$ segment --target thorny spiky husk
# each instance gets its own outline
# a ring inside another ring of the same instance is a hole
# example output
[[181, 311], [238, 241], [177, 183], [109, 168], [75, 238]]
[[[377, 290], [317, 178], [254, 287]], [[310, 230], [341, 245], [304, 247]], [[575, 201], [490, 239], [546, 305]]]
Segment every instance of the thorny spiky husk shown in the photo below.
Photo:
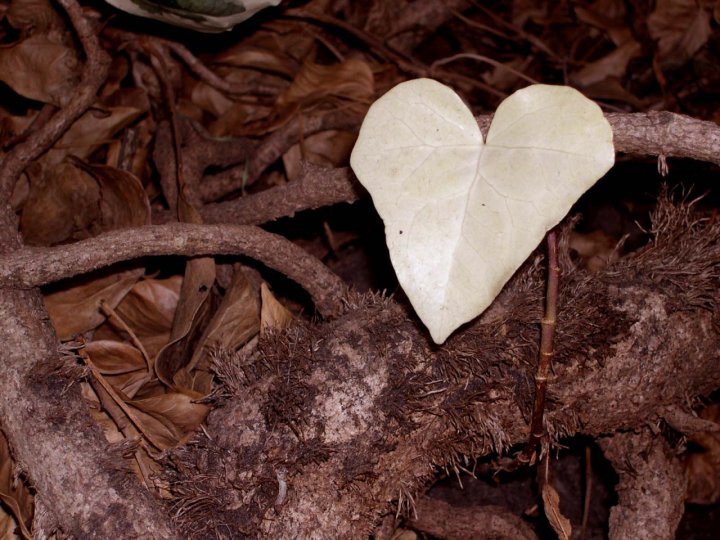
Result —
[[[358, 537], [371, 532], [381, 515], [393, 512], [401, 493], [405, 511], [412, 511], [412, 498], [426, 487], [439, 468], [458, 470], [480, 457], [525, 440], [543, 304], [544, 270], [540, 255], [531, 257], [484, 316], [457, 332], [441, 347], [434, 345], [409, 309], [378, 295], [354, 296], [346, 301], [347, 311], [339, 320], [317, 324], [299, 324], [285, 333], [264, 339], [249, 358], [220, 352], [215, 360], [229, 396], [208, 418], [209, 435], [170, 455], [171, 480], [178, 520], [192, 537], [303, 536], [311, 531], [332, 531], [336, 537]], [[568, 256], [561, 259], [562, 273], [555, 357], [556, 376], [550, 383], [546, 430], [552, 440], [580, 432], [594, 436], [658, 421], [667, 406], [684, 403], [687, 396], [711, 391], [720, 385], [713, 352], [720, 345], [713, 321], [717, 321], [717, 290], [720, 267], [720, 223], [696, 216], [690, 203], [672, 204], [667, 196], [657, 204], [650, 244], [600, 273], [591, 274], [573, 267]], [[279, 498], [285, 477], [289, 491]]]

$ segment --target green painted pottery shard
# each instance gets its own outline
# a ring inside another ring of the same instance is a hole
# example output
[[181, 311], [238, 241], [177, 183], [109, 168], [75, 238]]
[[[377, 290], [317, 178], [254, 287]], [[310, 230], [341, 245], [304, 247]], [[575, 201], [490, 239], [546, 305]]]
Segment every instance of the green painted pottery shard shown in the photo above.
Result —
[[236, 25], [252, 16], [265, 7], [278, 5], [281, 0], [105, 0], [110, 4], [119, 9], [135, 15], [159, 20], [170, 24], [203, 32], [220, 32], [232, 29]]
[[615, 157], [611, 128], [599, 107], [574, 89], [562, 86], [534, 85], [518, 91], [500, 103], [485, 142], [474, 117], [455, 91], [431, 79], [418, 79], [399, 84], [374, 103], [367, 114], [351, 156], [351, 167], [372, 198], [376, 208], [383, 220], [390, 257], [400, 283], [436, 343], [443, 343], [454, 330], [483, 312], [552, 227], [562, 220], [579, 197], [612, 167]]

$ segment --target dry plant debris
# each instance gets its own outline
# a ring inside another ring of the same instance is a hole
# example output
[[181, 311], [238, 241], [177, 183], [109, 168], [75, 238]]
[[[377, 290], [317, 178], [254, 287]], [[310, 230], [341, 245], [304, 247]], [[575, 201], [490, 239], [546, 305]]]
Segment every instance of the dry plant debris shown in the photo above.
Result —
[[[403, 302], [383, 298], [378, 289], [396, 286], [378, 260], [377, 218], [366, 208], [367, 195], [347, 165], [359, 128], [370, 104], [399, 82], [418, 77], [432, 77], [454, 88], [470, 107], [484, 136], [500, 100], [533, 82], [572, 85], [603, 108], [623, 163], [678, 157], [720, 165], [719, 12], [715, 2], [693, 0], [554, 2], [296, 0], [266, 9], [228, 34], [206, 36], [136, 19], [100, 2], [4, 0], [0, 1], [0, 193], [5, 203], [0, 219], [0, 340], [7, 354], [0, 368], [0, 538], [46, 537], [56, 531], [79, 537], [297, 537], [317, 533], [390, 538], [400, 524], [433, 533], [416, 512], [446, 516], [452, 509], [422, 497], [439, 470], [459, 472], [526, 439], [543, 291], [540, 260], [532, 256], [485, 315], [438, 347], [431, 344]], [[719, 243], [716, 209], [663, 199], [655, 210], [646, 248], [628, 255], [623, 228], [562, 232], [563, 277], [556, 342], [557, 369], [549, 392], [545, 447], [579, 433], [597, 438], [619, 475], [619, 506], [610, 518], [610, 536], [621, 538], [635, 523], [657, 521], [670, 538], [680, 516], [687, 470], [687, 501], [706, 504], [719, 500], [714, 404], [695, 417], [691, 409], [720, 386], [712, 361], [717, 349]], [[532, 538], [525, 520], [497, 510], [497, 527]], [[462, 537], [477, 519], [460, 511], [455, 532], [446, 520], [435, 534]], [[698, 452], [676, 458], [685, 440]], [[654, 478], [643, 455], [665, 473]]]

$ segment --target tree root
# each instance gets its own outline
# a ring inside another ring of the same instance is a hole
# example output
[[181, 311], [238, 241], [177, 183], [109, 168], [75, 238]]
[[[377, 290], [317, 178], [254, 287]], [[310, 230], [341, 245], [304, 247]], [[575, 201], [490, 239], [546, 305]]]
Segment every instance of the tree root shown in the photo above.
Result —
[[424, 497], [417, 502], [415, 508], [417, 516], [409, 521], [409, 525], [418, 530], [446, 540], [536, 540], [537, 536], [530, 526], [519, 517], [498, 506], [454, 507], [442, 501]]
[[340, 278], [319, 261], [285, 238], [252, 226], [232, 225], [200, 225], [180, 223], [111, 231], [73, 244], [46, 248], [23, 248], [5, 257], [0, 256], [0, 285], [22, 288], [35, 287], [94, 270], [119, 262], [146, 256], [173, 255], [197, 256], [227, 254], [248, 256], [283, 274], [301, 285], [310, 293], [320, 314], [324, 316], [331, 316], [342, 311], [341, 299], [347, 288]]
[[[439, 467], [453, 467], [526, 440], [531, 396], [528, 383], [536, 360], [543, 292], [542, 264], [529, 264], [517, 275], [489, 311], [441, 347], [433, 346], [419, 322], [391, 300], [348, 298], [350, 312], [338, 320], [317, 326], [300, 326], [260, 343], [257, 357], [218, 356], [218, 374], [233, 397], [207, 419], [210, 441], [203, 438], [172, 455], [176, 475], [171, 482], [184, 490], [177, 501], [188, 521], [196, 524], [192, 506], [200, 494], [212, 492], [219, 501], [253, 500], [213, 514], [214, 523], [243, 523], [261, 536], [307, 536], [317, 532], [355, 538], [369, 533], [396, 503], [403, 515], [412, 516], [412, 504]], [[690, 221], [688, 207], [672, 208], [663, 203], [656, 217], [663, 226], [650, 246], [602, 273], [588, 275], [564, 264], [556, 348], [555, 376], [550, 386], [546, 428], [552, 440], [577, 434], [594, 436], [657, 425], [670, 406], [685, 401], [685, 397], [709, 393], [720, 385], [716, 359], [720, 336], [713, 322], [718, 303], [714, 300], [720, 272], [720, 224]], [[287, 495], [280, 507], [274, 505], [278, 491], [276, 471], [286, 470]], [[225, 472], [229, 469], [243, 471], [243, 488]], [[673, 505], [682, 500], [685, 486], [675, 482]], [[684, 248], [699, 254], [697, 259], [676, 256]], [[708, 271], [698, 271], [699, 257], [707, 263]], [[669, 478], [675, 478], [675, 464], [670, 463]]]
[[675, 532], [684, 512], [686, 477], [681, 463], [663, 439], [652, 434], [649, 429], [644, 429], [637, 433], [617, 433], [610, 437], [599, 439], [599, 445], [619, 476], [619, 482], [616, 488], [619, 499], [619, 504], [611, 509], [609, 525], [609, 535], [611, 540], [637, 539], [642, 540], [670, 540], [675, 538]]
[[[0, 364], [0, 421], [14, 458], [35, 489], [39, 500], [38, 534], [60, 527], [64, 532], [79, 538], [120, 538], [134, 535], [150, 538], [173, 538], [174, 533], [158, 503], [129, 476], [120, 457], [109, 455], [101, 431], [92, 421], [76, 386], [71, 388], [56, 375], [47, 375], [48, 366], [53, 365], [57, 357], [57, 340], [38, 290], [20, 290], [6, 287], [0, 289], [0, 340], [4, 348], [3, 360]], [[68, 104], [5, 156], [0, 164], [0, 190], [3, 200], [7, 201], [17, 179], [29, 162], [43, 154], [94, 101], [98, 89], [105, 79], [110, 59], [99, 46], [94, 29], [75, 0], [58, 0], [68, 16], [83, 46], [87, 58], [77, 90]], [[0, 254], [11, 254], [21, 247], [14, 211], [5, 205], [0, 212]]]

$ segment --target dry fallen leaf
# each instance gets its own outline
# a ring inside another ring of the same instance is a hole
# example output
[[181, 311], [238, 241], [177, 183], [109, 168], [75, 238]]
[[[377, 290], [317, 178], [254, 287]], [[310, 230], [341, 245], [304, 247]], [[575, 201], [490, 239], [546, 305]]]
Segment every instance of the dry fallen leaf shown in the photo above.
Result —
[[[157, 355], [155, 362], [155, 368], [159, 379], [169, 387], [174, 387], [179, 383], [173, 379], [177, 372], [191, 360], [192, 351], [188, 343], [200, 337], [203, 324], [207, 322], [211, 290], [216, 278], [215, 262], [212, 257], [196, 257], [186, 260], [184, 279], [181, 286], [180, 295], [174, 317], [169, 342]], [[182, 189], [178, 192], [178, 214], [181, 222], [194, 223], [203, 223], [200, 215], [184, 197]], [[189, 390], [195, 387], [193, 382], [192, 386], [180, 386]], [[184, 378], [185, 385], [190, 383]]]
[[160, 449], [166, 449], [187, 441], [206, 417], [210, 409], [206, 404], [193, 403], [204, 396], [200, 393], [188, 391], [174, 392], [137, 399], [129, 400], [127, 404], [135, 409], [136, 418], [142, 426], [143, 433], [149, 434], [152, 441]]
[[41, 158], [44, 163], [53, 164], [62, 162], [69, 154], [84, 160], [101, 146], [110, 140], [112, 136], [131, 123], [139, 118], [145, 111], [136, 107], [121, 106], [123, 107], [108, 107], [101, 111], [92, 109], [85, 113], [70, 127], [56, 144]]
[[92, 165], [76, 160], [76, 164], [96, 179], [100, 189], [100, 199], [98, 203], [100, 211], [100, 222], [95, 226], [94, 234], [129, 227], [137, 227], [150, 224], [150, 207], [148, 199], [142, 184], [132, 173], [105, 165]]
[[588, 64], [578, 71], [570, 75], [571, 81], [577, 85], [584, 87], [598, 83], [608, 78], [619, 78], [624, 76], [630, 61], [642, 55], [642, 47], [640, 43], [631, 36], [628, 31], [628, 39], [614, 50], [603, 57], [595, 61]]
[[[162, 347], [169, 342], [170, 331], [179, 296], [182, 280], [182, 276], [174, 276], [166, 279], [147, 278], [137, 282], [115, 309], [116, 313], [128, 326], [142, 344], [150, 358], [154, 358]], [[110, 320], [101, 326], [95, 333], [95, 339], [110, 339], [121, 340], [126, 338], [122, 329], [118, 327], [116, 321]]]
[[108, 340], [95, 340], [86, 344], [85, 351], [90, 357], [92, 362], [109, 382], [126, 396], [130, 398], [134, 397], [139, 388], [151, 379], [147, 361], [138, 349], [127, 343]]
[[[0, 503], [0, 538], [11, 538], [15, 536], [3, 536], [3, 529], [13, 531], [15, 527], [19, 527], [24, 537], [28, 539], [33, 538], [27, 527], [31, 526], [33, 510], [33, 498], [20, 477], [17, 477], [7, 442], [4, 436], [0, 431]], [[6, 508], [10, 513], [6, 513]]]
[[276, 105], [282, 109], [297, 105], [305, 108], [311, 104], [328, 100], [339, 99], [346, 100], [350, 103], [358, 103], [354, 110], [360, 112], [364, 111], [374, 95], [374, 79], [371, 67], [365, 60], [358, 58], [350, 58], [338, 64], [325, 65], [312, 62], [306, 62], [294, 79], [290, 86], [277, 100]]
[[36, 33], [55, 35], [65, 32], [65, 23], [61, 15], [54, 9], [49, 0], [13, 0], [9, 5], [5, 14], [8, 21], [12, 27], [24, 33], [28, 33], [32, 31]]
[[[76, 162], [81, 168], [65, 164], [56, 165], [52, 170], [64, 172], [59, 176], [52, 176], [43, 184], [34, 183], [23, 210], [21, 224], [28, 243], [54, 243], [72, 238], [89, 237], [109, 230], [148, 224], [150, 219], [150, 209], [146, 194], [139, 181], [130, 173], [106, 166], [92, 166]], [[126, 268], [119, 270], [105, 270], [58, 284], [45, 295], [45, 303], [60, 339], [68, 339], [74, 335], [95, 328], [105, 320], [105, 316], [99, 311], [99, 302], [104, 299], [113, 309], [145, 271], [142, 267]], [[84, 192], [90, 192], [94, 197], [79, 197]], [[43, 212], [55, 218], [51, 220], [42, 217]], [[84, 190], [76, 189], [79, 184]]]
[[658, 0], [655, 4], [655, 10], [648, 18], [647, 25], [650, 35], [657, 43], [657, 52], [659, 60], [662, 66], [670, 69], [679, 67], [686, 63], [708, 40], [712, 31], [710, 24], [710, 14], [703, 4], [694, 0]]
[[262, 303], [261, 316], [261, 335], [270, 330], [281, 330], [286, 328], [291, 325], [294, 320], [293, 314], [275, 298], [267, 284], [264, 281], [261, 285], [261, 299]]
[[256, 291], [239, 265], [235, 269], [231, 285], [200, 339], [197, 343], [190, 362], [176, 373], [174, 379], [177, 385], [206, 394], [210, 392], [213, 375], [210, 366], [210, 352], [216, 349], [234, 351], [260, 332], [260, 309]]
[[28, 177], [30, 181], [30, 188], [28, 196], [23, 206], [20, 222], [24, 242], [29, 245], [40, 245], [49, 246], [76, 239], [89, 238], [91, 225], [100, 219], [99, 203], [101, 197], [99, 184], [89, 175], [71, 163], [62, 163], [55, 165], [44, 165], [38, 162], [28, 169]]
[[45, 295], [43, 299], [59, 339], [66, 340], [96, 327], [105, 320], [105, 316], [99, 310], [100, 303], [103, 299], [112, 307], [116, 306], [126, 295], [144, 272], [144, 268], [134, 268], [123, 271], [113, 272], [103, 271], [91, 274], [72, 280], [73, 285], [61, 284], [63, 289], [55, 289]]
[[283, 156], [283, 163], [288, 180], [292, 181], [298, 178], [302, 172], [303, 162], [307, 162], [323, 166], [341, 167], [347, 163], [357, 136], [349, 132], [333, 130], [328, 130], [310, 136], [304, 139], [301, 144], [293, 145]]
[[546, 482], [542, 487], [542, 496], [545, 514], [550, 524], [560, 540], [569, 540], [572, 535], [572, 527], [570, 521], [560, 512], [560, 498], [557, 492], [553, 486]]
[[35, 34], [10, 46], [0, 47], [0, 79], [20, 95], [35, 100], [61, 107], [73, 96], [78, 77], [78, 62], [75, 50], [63, 44], [52, 42], [46, 34]]

